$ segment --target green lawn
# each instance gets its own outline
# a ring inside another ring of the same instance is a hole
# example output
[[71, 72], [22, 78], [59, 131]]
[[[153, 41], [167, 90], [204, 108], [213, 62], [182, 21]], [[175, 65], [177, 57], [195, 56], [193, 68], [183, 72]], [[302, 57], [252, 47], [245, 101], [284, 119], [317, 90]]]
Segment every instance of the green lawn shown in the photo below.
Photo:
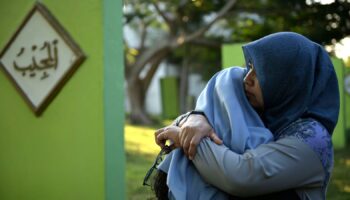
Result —
[[[154, 132], [156, 128], [125, 125], [125, 139], [126, 157], [127, 161], [126, 166], [127, 197], [131, 200], [135, 200], [154, 199], [154, 196], [150, 188], [142, 185], [144, 176], [152, 164], [156, 155], [160, 149], [154, 142]], [[350, 149], [335, 150], [335, 166], [331, 180], [331, 183], [328, 189], [327, 199], [334, 200], [350, 200]]]
[[139, 127], [127, 125], [125, 127], [125, 137], [126, 159], [126, 171], [127, 195], [128, 199], [132, 200], [136, 200], [155, 199], [153, 194], [150, 188], [142, 185], [144, 177], [147, 171], [152, 165], [156, 155], [160, 149], [154, 142], [154, 131], [155, 129], [147, 127]]

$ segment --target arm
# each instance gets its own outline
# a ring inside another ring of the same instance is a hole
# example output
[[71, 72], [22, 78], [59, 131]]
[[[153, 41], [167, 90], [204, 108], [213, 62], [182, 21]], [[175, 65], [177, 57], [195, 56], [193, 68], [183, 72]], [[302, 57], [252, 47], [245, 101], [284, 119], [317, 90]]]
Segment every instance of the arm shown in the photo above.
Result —
[[320, 161], [312, 149], [302, 142], [292, 137], [287, 137], [274, 142], [264, 144], [253, 150], [247, 150], [244, 154], [240, 155], [233, 152], [223, 145], [219, 146], [207, 139], [203, 139], [197, 149], [197, 154], [194, 159], [193, 163], [204, 180], [218, 188], [232, 195], [240, 196], [244, 197], [249, 196], [253, 196], [271, 193], [288, 189], [308, 186], [313, 187], [321, 187], [324, 179], [324, 172]]
[[197, 146], [204, 137], [208, 137], [217, 144], [222, 144], [223, 142], [216, 134], [210, 125], [207, 120], [203, 115], [193, 114], [186, 113], [186, 114], [180, 116], [170, 125], [166, 127], [159, 129], [155, 132], [155, 140], [156, 144], [163, 148], [167, 140], [170, 140], [173, 148], [182, 147], [186, 156], [191, 160], [192, 160], [196, 153]]

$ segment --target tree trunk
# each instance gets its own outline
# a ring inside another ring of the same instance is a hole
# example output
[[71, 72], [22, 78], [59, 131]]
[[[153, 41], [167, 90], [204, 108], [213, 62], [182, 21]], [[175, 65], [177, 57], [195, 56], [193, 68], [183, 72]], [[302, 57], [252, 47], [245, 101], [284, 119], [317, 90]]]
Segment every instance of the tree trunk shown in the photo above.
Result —
[[186, 55], [183, 59], [180, 75], [180, 88], [179, 92], [180, 104], [180, 113], [186, 113], [188, 110], [188, 103], [187, 99], [188, 95], [188, 84], [189, 74], [188, 76], [189, 71], [190, 53], [188, 45], [186, 45], [185, 48]]
[[146, 113], [144, 108], [145, 98], [145, 92], [142, 85], [140, 80], [138, 79], [137, 79], [133, 81], [132, 80], [128, 80], [127, 91], [128, 89], [128, 94], [130, 105], [131, 112], [130, 113], [130, 123], [135, 124], [141, 124], [148, 125], [152, 124], [152, 120], [151, 119]]
[[153, 123], [153, 121], [145, 111], [145, 101], [146, 93], [148, 89], [152, 79], [158, 68], [160, 63], [167, 55], [170, 51], [169, 48], [164, 48], [159, 50], [144, 63], [144, 65], [150, 64], [151, 65], [143, 79], [138, 78], [141, 72], [132, 74], [132, 73], [127, 74], [126, 78], [127, 80], [127, 88], [131, 110], [130, 115], [130, 123], [135, 124], [140, 124], [149, 125]]

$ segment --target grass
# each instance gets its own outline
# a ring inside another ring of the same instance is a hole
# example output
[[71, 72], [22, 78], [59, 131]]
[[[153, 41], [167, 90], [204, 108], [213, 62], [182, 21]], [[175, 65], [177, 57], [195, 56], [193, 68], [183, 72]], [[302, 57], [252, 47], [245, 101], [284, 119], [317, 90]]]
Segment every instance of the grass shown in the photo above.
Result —
[[142, 200], [155, 198], [150, 188], [142, 185], [144, 177], [147, 171], [151, 166], [156, 156], [160, 149], [154, 142], [154, 132], [156, 128], [133, 126], [127, 125], [125, 127], [125, 137], [126, 159], [126, 171], [127, 195], [128, 199], [133, 200]]
[[[157, 127], [148, 127], [125, 125], [125, 139], [126, 157], [127, 161], [126, 166], [126, 170], [127, 196], [129, 200], [135, 200], [154, 199], [154, 196], [150, 188], [142, 185], [143, 179], [147, 171], [151, 166], [156, 156], [160, 149], [154, 142], [154, 132]], [[327, 199], [334, 200], [346, 200], [350, 199], [350, 148], [335, 151], [335, 168], [334, 168], [327, 194]]]
[[327, 194], [327, 199], [334, 200], [349, 200], [350, 198], [350, 149], [349, 147], [346, 149], [336, 150], [335, 153], [334, 168]]

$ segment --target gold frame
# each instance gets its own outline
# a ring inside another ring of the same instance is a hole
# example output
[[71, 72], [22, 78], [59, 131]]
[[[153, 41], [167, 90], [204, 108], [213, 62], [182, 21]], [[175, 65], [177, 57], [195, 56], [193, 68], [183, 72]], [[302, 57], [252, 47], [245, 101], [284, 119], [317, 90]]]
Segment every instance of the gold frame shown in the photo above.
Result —
[[55, 85], [50, 91], [41, 104], [36, 108], [25, 93], [8, 71], [0, 60], [0, 65], [3, 70], [7, 76], [14, 85], [15, 87], [20, 93], [25, 100], [27, 104], [35, 114], [36, 116], [40, 116], [50, 103], [63, 87], [65, 84], [83, 62], [86, 58], [86, 56], [80, 48], [74, 41], [72, 38], [51, 13], [42, 3], [36, 2], [35, 4], [11, 38], [0, 53], [0, 59], [3, 58], [4, 54], [21, 31], [26, 25], [28, 21], [36, 11], [40, 12], [44, 18], [64, 41], [71, 49], [77, 58], [67, 71], [60, 77]]

